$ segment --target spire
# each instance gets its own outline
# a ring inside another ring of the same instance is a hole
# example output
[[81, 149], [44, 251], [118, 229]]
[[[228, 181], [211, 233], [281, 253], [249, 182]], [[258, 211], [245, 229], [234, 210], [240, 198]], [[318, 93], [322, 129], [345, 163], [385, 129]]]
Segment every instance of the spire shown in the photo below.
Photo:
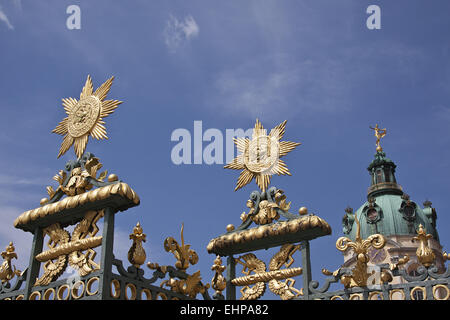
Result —
[[375, 131], [376, 143], [376, 153], [373, 160], [367, 169], [371, 177], [371, 184], [368, 190], [368, 198], [372, 197], [379, 194], [384, 193], [397, 194], [402, 195], [403, 193], [401, 186], [397, 184], [395, 173], [396, 166], [394, 162], [387, 157], [380, 144], [380, 140], [386, 135], [386, 129], [379, 129], [378, 124], [374, 127], [369, 127]]

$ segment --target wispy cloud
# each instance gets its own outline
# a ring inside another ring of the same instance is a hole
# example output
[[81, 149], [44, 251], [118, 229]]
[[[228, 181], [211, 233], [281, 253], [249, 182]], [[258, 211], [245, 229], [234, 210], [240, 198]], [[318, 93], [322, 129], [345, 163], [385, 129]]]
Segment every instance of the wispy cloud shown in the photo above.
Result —
[[169, 51], [174, 52], [183, 45], [189, 41], [193, 38], [197, 37], [199, 33], [199, 27], [194, 19], [191, 15], [185, 17], [184, 20], [179, 20], [171, 14], [164, 30], [164, 35], [165, 43], [169, 50]]
[[19, 187], [22, 186], [41, 186], [43, 187], [50, 183], [51, 181], [48, 177], [36, 178], [29, 178], [12, 175], [0, 174], [0, 185], [15, 186]]
[[292, 115], [297, 112], [324, 111], [334, 111], [338, 106], [342, 109], [346, 107], [349, 89], [346, 81], [342, 81], [345, 77], [345, 72], [342, 67], [330, 60], [323, 60], [307, 59], [300, 62], [285, 55], [272, 55], [258, 58], [232, 69], [224, 70], [216, 76], [213, 86], [212, 95], [206, 99], [208, 106], [220, 104], [220, 109], [227, 113], [238, 113], [254, 118], [262, 115], [274, 116], [283, 112]]
[[21, 208], [8, 206], [1, 206], [2, 223], [0, 223], [0, 250], [3, 251], [9, 243], [9, 242], [13, 242], [18, 256], [18, 260], [12, 262], [18, 269], [23, 270], [28, 264], [31, 245], [32, 237], [31, 233], [25, 232], [21, 230], [17, 229], [13, 227], [13, 222], [23, 211]]
[[3, 10], [1, 6], [0, 7], [0, 21], [3, 21], [10, 30], [14, 30], [14, 28], [12, 24], [10, 22], [7, 16]]
[[13, 3], [16, 9], [19, 9], [17, 10], [22, 11], [22, 1], [20, 0], [13, 0]]

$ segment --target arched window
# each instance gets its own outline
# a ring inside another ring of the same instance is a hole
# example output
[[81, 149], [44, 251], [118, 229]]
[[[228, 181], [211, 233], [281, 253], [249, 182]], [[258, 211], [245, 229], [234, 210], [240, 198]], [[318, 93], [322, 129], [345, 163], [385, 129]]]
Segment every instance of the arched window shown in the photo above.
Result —
[[372, 222], [376, 220], [377, 220], [378, 216], [378, 213], [376, 209], [372, 208], [368, 210], [367, 214], [367, 218]]
[[390, 182], [390, 171], [389, 169], [385, 169], [384, 172], [385, 178], [385, 182]]
[[377, 170], [376, 174], [377, 180], [376, 178], [377, 182], [378, 183], [379, 183], [383, 182], [382, 177], [382, 172], [381, 170]]
[[414, 207], [410, 205], [406, 205], [403, 209], [405, 217], [408, 219], [410, 219], [414, 218], [415, 212], [415, 211]]

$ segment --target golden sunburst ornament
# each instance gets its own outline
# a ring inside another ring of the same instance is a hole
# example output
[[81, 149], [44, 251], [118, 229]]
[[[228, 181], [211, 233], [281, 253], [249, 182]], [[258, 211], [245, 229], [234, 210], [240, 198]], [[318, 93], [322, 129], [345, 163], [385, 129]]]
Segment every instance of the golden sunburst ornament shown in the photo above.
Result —
[[64, 108], [68, 116], [62, 120], [52, 132], [65, 136], [58, 154], [58, 158], [69, 150], [72, 145], [78, 158], [81, 158], [86, 148], [87, 143], [90, 136], [98, 140], [108, 139], [103, 119], [113, 113], [117, 107], [123, 101], [113, 100], [104, 100], [110, 90], [114, 77], [112, 77], [105, 82], [93, 93], [93, 86], [91, 77], [88, 75], [86, 82], [80, 95], [80, 100], [69, 98], [62, 99]]
[[257, 118], [253, 131], [251, 140], [247, 138], [235, 138], [234, 141], [240, 154], [223, 168], [238, 170], [242, 170], [236, 185], [235, 191], [241, 188], [251, 182], [255, 178], [256, 183], [263, 192], [267, 189], [272, 175], [291, 175], [285, 163], [280, 158], [296, 148], [302, 143], [286, 141], [280, 141], [285, 133], [286, 120], [271, 130], [269, 135]]

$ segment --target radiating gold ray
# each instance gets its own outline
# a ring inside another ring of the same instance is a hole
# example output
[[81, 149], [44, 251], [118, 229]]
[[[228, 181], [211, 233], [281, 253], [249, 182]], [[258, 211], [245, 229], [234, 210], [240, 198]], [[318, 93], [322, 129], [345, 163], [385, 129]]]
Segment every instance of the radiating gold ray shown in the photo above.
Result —
[[247, 170], [244, 170], [241, 172], [236, 185], [235, 191], [241, 188], [251, 182], [254, 177], [254, 174], [251, 172]]
[[113, 81], [114, 80], [114, 76], [113, 76], [110, 78], [101, 85], [94, 93], [95, 97], [96, 96], [102, 101], [104, 100], [109, 92], [110, 89]]
[[92, 137], [98, 140], [99, 140], [103, 139], [101, 133], [96, 130], [96, 127], [94, 127], [91, 132]]
[[253, 139], [259, 136], [264, 135], [266, 134], [266, 130], [263, 127], [261, 123], [257, 118], [256, 121], [255, 126], [253, 130], [252, 139]]
[[52, 133], [54, 133], [62, 135], [66, 135], [68, 133], [67, 126], [68, 116], [61, 121], [60, 122], [56, 127], [56, 128], [52, 130]]
[[279, 144], [279, 156], [281, 157], [285, 155], [295, 149], [298, 146], [302, 144], [300, 143], [288, 141], [281, 141]]
[[60, 148], [59, 153], [57, 157], [58, 158], [66, 152], [71, 147], [74, 142], [74, 138], [67, 134], [64, 138]]
[[90, 135], [86, 134], [82, 136], [76, 139], [75, 138], [74, 145], [75, 152], [78, 158], [80, 159], [84, 152], [88, 141], [89, 136]]
[[282, 139], [284, 135], [285, 131], [285, 126], [286, 128], [287, 119], [280, 124], [271, 130], [269, 134], [270, 137], [274, 137], [278, 138], [278, 140]]
[[102, 110], [100, 116], [102, 118], [104, 118], [108, 116], [113, 113], [118, 106], [119, 105], [123, 102], [122, 101], [116, 100], [107, 100], [102, 103]]
[[231, 162], [224, 166], [224, 168], [229, 169], [238, 170], [245, 169], [245, 167], [243, 159], [243, 155], [239, 155], [231, 161]]
[[105, 131], [100, 128], [101, 127], [96, 126], [92, 129], [91, 133], [94, 138], [98, 140], [108, 139], [108, 138]]
[[72, 98], [64, 98], [62, 99], [63, 103], [62, 104], [67, 114], [69, 115], [72, 109], [77, 103], [78, 101], [76, 99]]
[[113, 76], [107, 80], [93, 92], [93, 83], [89, 74], [80, 94], [80, 100], [72, 98], [66, 98], [62, 99], [62, 104], [67, 115], [57, 126], [52, 132], [65, 136], [61, 145], [58, 158], [67, 151], [74, 143], [74, 149], [77, 156], [81, 157], [85, 151], [90, 136], [98, 140], [104, 139], [108, 139], [103, 119], [113, 113], [122, 102], [118, 100], [104, 100], [109, 92], [114, 78]]
[[91, 132], [95, 131], [96, 133], [100, 138], [101, 139], [108, 139], [106, 132], [106, 129], [99, 121], [94, 127]]
[[86, 98], [93, 94], [93, 87], [92, 80], [89, 74], [88, 76], [85, 85], [82, 90], [81, 94], [80, 95], [80, 100], [84, 98]]
[[256, 183], [263, 192], [265, 191], [270, 183], [270, 175], [260, 174], [259, 174], [255, 176], [255, 179]]
[[254, 177], [256, 183], [262, 191], [267, 190], [271, 180], [271, 176], [275, 174], [280, 175], [291, 175], [291, 174], [285, 163], [280, 158], [296, 148], [302, 143], [279, 140], [284, 136], [287, 120], [284, 121], [270, 131], [268, 136], [266, 130], [262, 126], [261, 122], [257, 119], [253, 130], [252, 139], [242, 138], [235, 138], [234, 142], [241, 154], [223, 168], [238, 170], [243, 169], [238, 179], [235, 191], [249, 183]]
[[233, 139], [238, 151], [241, 153], [245, 153], [244, 152], [248, 147], [249, 143], [249, 139], [247, 138], [235, 138]]
[[288, 175], [290, 176], [291, 174], [287, 166], [283, 160], [278, 160], [278, 163], [273, 167], [271, 171], [273, 174], [282, 175]]

